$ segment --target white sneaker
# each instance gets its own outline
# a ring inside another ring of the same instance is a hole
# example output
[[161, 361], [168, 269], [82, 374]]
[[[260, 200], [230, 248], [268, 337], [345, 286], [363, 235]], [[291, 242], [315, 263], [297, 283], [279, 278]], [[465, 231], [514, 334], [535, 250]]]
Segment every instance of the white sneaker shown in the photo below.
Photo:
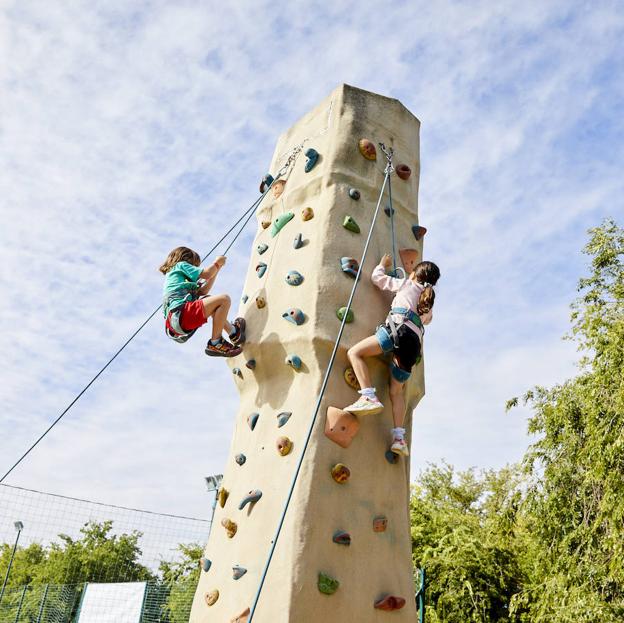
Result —
[[392, 444], [390, 449], [394, 454], [401, 455], [408, 457], [409, 455], [409, 451], [408, 446], [404, 439], [395, 437]]
[[343, 410], [356, 415], [360, 415], [377, 414], [383, 411], [384, 407], [382, 403], [376, 398], [372, 399], [367, 396], [362, 396], [354, 403], [344, 408]]

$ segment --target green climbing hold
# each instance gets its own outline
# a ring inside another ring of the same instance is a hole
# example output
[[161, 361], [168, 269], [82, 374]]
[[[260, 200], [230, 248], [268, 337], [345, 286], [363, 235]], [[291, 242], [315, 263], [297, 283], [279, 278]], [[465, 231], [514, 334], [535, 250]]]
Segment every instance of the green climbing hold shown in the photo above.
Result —
[[341, 308], [337, 310], [336, 315], [341, 322], [344, 318], [346, 313], [346, 323], [351, 323], [354, 319], [354, 315], [353, 310], [349, 309], [347, 314], [347, 308], [345, 307], [341, 307]]
[[360, 233], [360, 229], [358, 225], [355, 221], [351, 216], [347, 215], [344, 219], [343, 223], [343, 227], [350, 231], [354, 233]]
[[271, 236], [275, 237], [284, 226], [294, 217], [294, 213], [290, 212], [286, 212], [276, 218], [273, 222], [271, 230]]
[[331, 595], [335, 593], [341, 583], [339, 581], [324, 573], [320, 572], [318, 575], [318, 580], [317, 585], [320, 592], [327, 595]]

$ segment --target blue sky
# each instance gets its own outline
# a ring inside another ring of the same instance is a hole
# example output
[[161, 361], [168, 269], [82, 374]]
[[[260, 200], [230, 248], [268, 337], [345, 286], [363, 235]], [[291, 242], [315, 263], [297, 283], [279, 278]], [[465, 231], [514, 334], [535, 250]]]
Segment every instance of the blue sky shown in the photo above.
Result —
[[[22, 0], [0, 8], [0, 282], [5, 301], [1, 313], [0, 460], [8, 467], [160, 302], [162, 278], [156, 270], [171, 247], [186, 243], [205, 253], [233, 217], [253, 201], [279, 135], [342, 82], [400, 99], [422, 122], [420, 219], [429, 229], [424, 252], [442, 268], [435, 320], [428, 333], [426, 371], [427, 395], [416, 411], [412, 466], [414, 476], [431, 461], [446, 460], [458, 466], [499, 467], [521, 457], [527, 445], [525, 410], [504, 414], [504, 401], [537, 383], [547, 386], [575, 374], [575, 345], [561, 340], [568, 327], [569, 305], [586, 263], [581, 250], [588, 229], [610, 215], [622, 221], [624, 10], [620, 2], [379, 2], [236, 2], [92, 2], [50, 3]], [[223, 470], [238, 399], [227, 367], [204, 356], [201, 337], [180, 348], [164, 338], [159, 317], [150, 324], [45, 441], [7, 480], [12, 484], [174, 513], [205, 515], [209, 508], [201, 476]], [[238, 299], [253, 235], [251, 228], [232, 251], [218, 287]]]

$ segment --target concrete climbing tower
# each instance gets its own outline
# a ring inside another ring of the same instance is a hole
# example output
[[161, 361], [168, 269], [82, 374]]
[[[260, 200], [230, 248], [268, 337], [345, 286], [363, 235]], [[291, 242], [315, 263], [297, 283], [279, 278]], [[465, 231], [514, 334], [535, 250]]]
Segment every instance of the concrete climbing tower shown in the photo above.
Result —
[[[192, 623], [246, 622], [245, 610], [252, 605], [299, 459], [340, 323], [336, 312], [346, 304], [354, 281], [352, 257], [359, 262], [384, 176], [386, 160], [377, 143], [394, 148], [396, 173], [391, 176], [399, 267], [421, 260], [423, 228], [418, 227], [419, 122], [399, 101], [343, 85], [280, 137], [270, 169], [274, 176], [299, 144], [304, 146], [280, 180], [273, 185], [258, 212], [258, 224], [239, 312], [247, 321], [247, 342], [243, 354], [229, 362], [241, 397], [232, 444], [191, 615]], [[383, 414], [357, 418], [328, 407], [344, 407], [358, 397], [345, 378], [347, 348], [372, 333], [385, 318], [391, 298], [371, 285], [370, 274], [382, 254], [392, 249], [386, 194], [383, 199], [353, 306], [354, 320], [347, 324], [277, 546], [253, 618], [256, 623], [413, 622], [416, 616], [408, 507], [409, 463], [403, 458], [393, 463], [388, 452], [392, 422], [388, 391], [388, 365], [381, 358], [369, 362], [375, 385], [386, 408]], [[406, 387], [409, 432], [411, 411], [424, 393], [423, 364], [419, 364]]]

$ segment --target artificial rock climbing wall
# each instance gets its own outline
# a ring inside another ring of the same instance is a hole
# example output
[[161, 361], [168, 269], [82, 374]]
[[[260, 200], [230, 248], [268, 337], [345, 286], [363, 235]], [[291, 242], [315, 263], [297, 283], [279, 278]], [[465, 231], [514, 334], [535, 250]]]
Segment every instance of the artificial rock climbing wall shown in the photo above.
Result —
[[[245, 611], [252, 604], [293, 477], [340, 324], [336, 311], [347, 303], [354, 280], [351, 258], [360, 260], [383, 178], [386, 160], [377, 143], [394, 148], [398, 174], [391, 175], [397, 245], [406, 264], [421, 259], [423, 229], [418, 226], [419, 122], [399, 101], [343, 85], [280, 137], [270, 168], [274, 175], [284, 164], [295, 145], [304, 144], [302, 151], [280, 182], [274, 184], [257, 212], [258, 224], [239, 312], [247, 320], [247, 341], [243, 354], [229, 362], [241, 397], [231, 448], [191, 615], [192, 623], [246, 621]], [[358, 395], [345, 380], [348, 347], [372, 333], [388, 312], [391, 296], [373, 287], [369, 276], [383, 253], [392, 251], [388, 211], [380, 210], [353, 307], [354, 319], [347, 325], [286, 518], [253, 620], [257, 623], [416, 621], [408, 507], [410, 462], [387, 455], [392, 423], [388, 391], [388, 366], [381, 358], [369, 361], [375, 387], [386, 408], [383, 414], [356, 418], [332, 409], [327, 423], [328, 408], [349, 405]], [[405, 388], [408, 405], [407, 429], [411, 429], [410, 413], [424, 393], [422, 362]], [[346, 482], [331, 471], [338, 463], [348, 467]]]

